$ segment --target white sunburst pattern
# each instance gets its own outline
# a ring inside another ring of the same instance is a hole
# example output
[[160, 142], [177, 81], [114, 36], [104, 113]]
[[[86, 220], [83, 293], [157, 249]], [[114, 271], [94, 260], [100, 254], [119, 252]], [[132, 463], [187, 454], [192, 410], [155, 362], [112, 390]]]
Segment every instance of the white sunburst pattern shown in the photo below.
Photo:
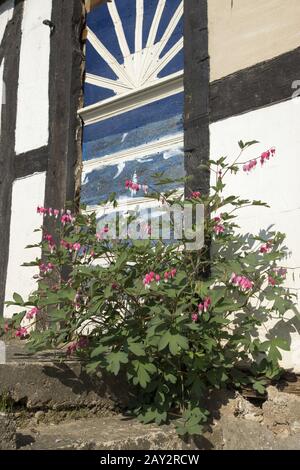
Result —
[[[96, 52], [106, 63], [117, 78], [116, 80], [87, 71], [86, 78], [86, 83], [112, 91], [117, 96], [125, 94], [135, 93], [146, 88], [166, 82], [166, 78], [159, 78], [159, 75], [177, 55], [183, 48], [183, 36], [179, 37], [171, 47], [167, 47], [183, 15], [183, 0], [179, 2], [177, 7], [159, 40], [157, 40], [158, 32], [164, 18], [170, 0], [158, 0], [154, 13], [148, 36], [145, 45], [144, 32], [144, 19], [146, 3], [152, 0], [127, 0], [135, 3], [134, 54], [130, 50], [121, 17], [118, 10], [118, 6], [115, 1], [107, 3], [108, 11], [114, 26], [115, 36], [122, 55], [122, 60], [117, 59], [114, 55], [98, 36], [97, 32], [88, 27], [87, 39]], [[169, 81], [182, 76], [184, 71], [180, 70], [175, 73], [169, 75]], [[172, 89], [171, 93], [182, 91], [180, 80]], [[101, 15], [101, 7], [98, 12]]]

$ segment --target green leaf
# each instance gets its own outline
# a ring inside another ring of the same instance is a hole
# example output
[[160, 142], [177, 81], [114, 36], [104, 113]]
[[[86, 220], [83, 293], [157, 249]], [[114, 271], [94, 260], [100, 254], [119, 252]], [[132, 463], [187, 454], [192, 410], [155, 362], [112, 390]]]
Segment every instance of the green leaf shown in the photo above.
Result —
[[256, 140], [249, 141], [244, 143], [241, 139], [238, 143], [239, 146], [242, 150], [246, 148], [256, 144], [260, 142]]
[[144, 390], [151, 381], [151, 376], [156, 370], [155, 366], [149, 363], [149, 364], [141, 362], [137, 360], [133, 360], [132, 364], [135, 370], [136, 375], [133, 380], [134, 385], [138, 385], [139, 384]]
[[106, 359], [108, 363], [107, 370], [117, 376], [120, 370], [121, 364], [127, 364], [128, 362], [128, 357], [126, 353], [119, 351], [117, 352], [112, 352], [108, 354]]
[[169, 331], [167, 331], [161, 338], [158, 344], [158, 351], [161, 351], [165, 349], [168, 345], [170, 340], [170, 336], [171, 336]]
[[145, 349], [143, 344], [141, 343], [129, 343], [128, 348], [133, 354], [140, 357], [141, 356], [145, 356]]
[[254, 390], [255, 390], [260, 394], [264, 395], [266, 393], [266, 389], [264, 385], [265, 384], [259, 381], [257, 381], [253, 383], [253, 386]]
[[87, 372], [91, 374], [95, 372], [101, 363], [101, 361], [96, 361], [92, 362], [89, 362], [86, 367]]
[[184, 337], [178, 334], [174, 335], [172, 335], [170, 336], [169, 345], [169, 349], [172, 355], [177, 355], [180, 351], [181, 349], [186, 350], [189, 348], [189, 344], [187, 338]]
[[176, 376], [171, 373], [166, 373], [164, 376], [164, 377], [166, 381], [167, 382], [171, 382], [169, 383], [175, 384], [177, 383], [177, 379]]
[[97, 346], [91, 353], [90, 357], [93, 358], [100, 356], [108, 351], [108, 347], [101, 344], [102, 345]]
[[16, 293], [14, 293], [13, 296], [13, 298], [16, 304], [23, 306], [24, 305], [24, 301], [22, 297], [20, 297], [22, 296]]

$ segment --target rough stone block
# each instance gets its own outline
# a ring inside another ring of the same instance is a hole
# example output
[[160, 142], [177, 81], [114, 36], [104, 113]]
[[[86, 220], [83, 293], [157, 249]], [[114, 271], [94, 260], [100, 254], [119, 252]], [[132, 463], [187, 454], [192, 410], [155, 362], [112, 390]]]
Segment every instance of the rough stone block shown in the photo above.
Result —
[[16, 449], [16, 427], [14, 419], [9, 413], [4, 413], [0, 412], [0, 450], [12, 450]]
[[85, 372], [81, 364], [76, 362], [59, 363], [51, 362], [12, 362], [0, 366], [0, 395], [9, 393], [10, 397], [15, 403], [20, 404], [30, 410], [45, 409], [70, 409], [80, 407], [97, 407], [106, 410], [126, 406], [129, 393], [125, 383], [121, 379], [110, 376], [105, 377], [103, 376], [92, 377]]

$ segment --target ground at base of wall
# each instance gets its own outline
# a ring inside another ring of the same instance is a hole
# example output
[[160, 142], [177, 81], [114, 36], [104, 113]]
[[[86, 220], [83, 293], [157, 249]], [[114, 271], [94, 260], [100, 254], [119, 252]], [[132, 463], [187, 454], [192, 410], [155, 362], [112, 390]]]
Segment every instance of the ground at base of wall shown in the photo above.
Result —
[[[178, 438], [173, 426], [166, 426], [158, 427], [154, 425], [144, 426], [135, 420], [119, 415], [114, 415], [106, 417], [98, 416], [70, 415], [66, 412], [63, 418], [57, 419], [55, 411], [47, 412], [39, 411], [32, 414], [18, 427], [16, 437], [17, 446], [20, 450], [57, 449], [94, 450], [183, 450], [189, 449], [230, 450], [300, 450], [300, 397], [280, 392], [274, 387], [268, 387], [268, 399], [260, 405], [255, 405], [242, 397], [241, 395], [222, 392], [209, 400], [214, 409], [212, 424], [202, 437], [188, 442], [184, 442]], [[11, 419], [15, 419], [13, 413]]]

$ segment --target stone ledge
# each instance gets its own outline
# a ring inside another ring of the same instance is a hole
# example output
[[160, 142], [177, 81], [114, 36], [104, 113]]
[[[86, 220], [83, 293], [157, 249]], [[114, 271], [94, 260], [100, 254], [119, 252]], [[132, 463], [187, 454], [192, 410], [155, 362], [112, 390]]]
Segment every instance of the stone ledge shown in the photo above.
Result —
[[133, 419], [128, 419], [121, 416], [115, 416], [107, 418], [94, 418], [77, 421], [72, 421], [51, 426], [47, 426], [43, 424], [35, 428], [34, 434], [30, 428], [20, 430], [18, 437], [19, 450], [22, 450], [122, 450], [176, 450], [195, 449], [195, 443], [186, 443], [179, 438], [172, 426], [166, 426], [158, 427], [154, 425], [144, 425]]
[[128, 400], [128, 392], [125, 385], [121, 381], [110, 376], [106, 377], [99, 376], [94, 378], [90, 377], [83, 369], [81, 365], [77, 363], [59, 364], [61, 363], [47, 363], [31, 362], [26, 364], [12, 363], [0, 365], [0, 395], [8, 393], [13, 402], [24, 406], [30, 410], [39, 409], [66, 409], [80, 407], [102, 407], [106, 409], [113, 409], [117, 407], [125, 407]]
[[122, 379], [109, 376], [100, 375], [92, 377], [85, 372], [81, 363], [76, 361], [67, 361], [61, 362], [55, 355], [47, 353], [31, 356], [26, 353], [23, 348], [14, 347], [8, 347], [8, 362], [0, 365], [0, 396], [8, 393], [14, 404], [21, 405], [29, 410], [54, 409], [72, 409], [80, 407], [96, 407], [107, 411], [126, 407], [129, 399], [129, 393], [127, 385]]

